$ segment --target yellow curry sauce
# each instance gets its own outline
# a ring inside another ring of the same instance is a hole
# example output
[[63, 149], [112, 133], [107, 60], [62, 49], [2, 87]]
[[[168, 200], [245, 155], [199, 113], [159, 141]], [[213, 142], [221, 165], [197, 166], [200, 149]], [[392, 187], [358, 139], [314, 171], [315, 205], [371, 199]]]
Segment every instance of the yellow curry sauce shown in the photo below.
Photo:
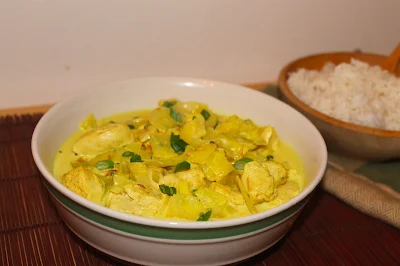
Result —
[[190, 221], [220, 220], [244, 216], [263, 211], [277, 206], [291, 199], [304, 188], [304, 174], [303, 165], [299, 157], [291, 147], [279, 139], [276, 130], [270, 126], [259, 126], [248, 119], [241, 119], [237, 115], [221, 116], [211, 111], [206, 104], [195, 102], [184, 102], [174, 99], [159, 101], [158, 107], [152, 110], [130, 112], [111, 116], [97, 121], [93, 115], [89, 115], [81, 124], [80, 130], [74, 134], [63, 143], [56, 156], [54, 164], [54, 175], [65, 187], [94, 202], [115, 210], [141, 216], [160, 219]]

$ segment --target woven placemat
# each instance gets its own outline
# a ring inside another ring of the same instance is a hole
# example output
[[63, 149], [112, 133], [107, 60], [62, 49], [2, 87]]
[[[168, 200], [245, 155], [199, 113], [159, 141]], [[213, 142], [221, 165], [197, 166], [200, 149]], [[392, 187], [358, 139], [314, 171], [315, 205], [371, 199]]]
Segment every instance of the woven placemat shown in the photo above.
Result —
[[[7, 266], [97, 266], [125, 265], [90, 246], [71, 232], [58, 215], [55, 208], [43, 183], [41, 174], [36, 167], [32, 157], [30, 145], [33, 130], [42, 115], [25, 115], [23, 116], [0, 117], [0, 266]], [[400, 231], [384, 222], [364, 214], [323, 190], [322, 186], [318, 186], [312, 197], [287, 235], [273, 247], [238, 265], [246, 266], [277, 265], [281, 266], [304, 265], [397, 265], [400, 260]]]
[[[382, 220], [400, 229], [400, 161], [396, 161], [377, 163], [369, 163], [343, 157], [329, 152], [328, 159], [328, 168], [324, 176], [321, 184], [324, 189], [355, 208], [367, 214]], [[269, 85], [261, 91], [279, 99], [278, 90], [278, 86], [274, 85]]]

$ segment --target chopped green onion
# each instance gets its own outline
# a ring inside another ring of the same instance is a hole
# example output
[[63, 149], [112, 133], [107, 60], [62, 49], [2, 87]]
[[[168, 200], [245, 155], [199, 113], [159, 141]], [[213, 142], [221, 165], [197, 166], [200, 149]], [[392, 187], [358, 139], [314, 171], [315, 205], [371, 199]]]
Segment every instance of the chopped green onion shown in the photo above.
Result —
[[206, 120], [210, 117], [210, 113], [206, 110], [204, 108], [201, 112], [201, 113], [205, 120]]
[[267, 161], [272, 161], [274, 157], [271, 155], [269, 155], [266, 157]]
[[176, 104], [176, 101], [165, 101], [162, 106], [165, 107], [170, 108]]
[[189, 170], [191, 165], [190, 164], [190, 163], [186, 161], [182, 161], [184, 162], [181, 162], [177, 164], [175, 169], [174, 172], [174, 173], [185, 170]]
[[110, 124], [114, 124], [116, 122], [114, 121], [109, 121]]
[[128, 126], [131, 130], [135, 129], [135, 126], [130, 124], [128, 124]]
[[143, 161], [140, 155], [135, 153], [133, 153], [130, 159], [130, 162], [143, 162]]
[[185, 151], [186, 146], [188, 145], [185, 141], [180, 138], [180, 135], [174, 135], [172, 132], [171, 134], [170, 140], [171, 144], [171, 148], [177, 153], [180, 153]]
[[96, 163], [95, 167], [100, 170], [104, 170], [113, 169], [114, 167], [114, 162], [111, 160], [102, 160], [104, 161], [100, 161]]
[[182, 119], [181, 114], [174, 109], [172, 108], [170, 108], [170, 115], [176, 122], [181, 123], [182, 121]]
[[211, 215], [211, 210], [210, 210], [205, 213], [203, 213], [201, 212], [198, 219], [196, 220], [199, 221], [208, 221]]
[[126, 151], [121, 155], [124, 157], [130, 157], [135, 153], [130, 151]]
[[214, 127], [215, 130], [216, 128], [220, 123], [220, 121], [218, 119]]
[[243, 158], [239, 160], [234, 163], [234, 167], [239, 170], [243, 170], [246, 164], [249, 162], [253, 161], [252, 159], [248, 158]]
[[160, 191], [164, 194], [169, 195], [167, 196], [171, 196], [177, 193], [177, 191], [175, 187], [170, 187], [166, 185], [162, 184], [160, 186], [159, 184]]

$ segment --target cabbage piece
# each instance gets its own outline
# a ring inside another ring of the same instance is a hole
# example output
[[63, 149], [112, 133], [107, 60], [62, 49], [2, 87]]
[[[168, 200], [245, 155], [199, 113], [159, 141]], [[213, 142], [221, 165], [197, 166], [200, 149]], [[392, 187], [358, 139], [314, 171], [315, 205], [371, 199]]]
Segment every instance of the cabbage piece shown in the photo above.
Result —
[[198, 198], [189, 194], [189, 195], [174, 194], [169, 200], [168, 206], [167, 206], [165, 214], [166, 218], [178, 219], [182, 219], [194, 221], [198, 219], [200, 213], [204, 213], [208, 210], [203, 206]]
[[230, 116], [224, 121], [218, 124], [216, 128], [215, 127], [215, 131], [217, 134], [230, 133], [236, 133], [239, 131], [239, 127], [241, 122], [241, 120], [237, 115], [233, 115], [231, 116]]
[[215, 150], [216, 150], [217, 146], [215, 144], [211, 144], [207, 143], [196, 150], [190, 154], [188, 158], [188, 162], [193, 163], [204, 164]]
[[175, 105], [172, 107], [177, 111], [182, 114], [189, 114], [200, 113], [203, 109], [207, 109], [207, 105], [203, 104], [198, 102], [192, 101], [185, 102], [177, 101]]
[[[146, 146], [146, 145], [139, 141], [137, 141], [123, 147], [121, 150], [115, 152], [122, 156], [123, 153], [127, 151], [132, 152], [136, 154], [140, 155], [143, 160], [146, 159], [151, 159], [152, 155], [152, 151], [149, 150]], [[129, 162], [130, 157], [126, 157]]]
[[157, 128], [155, 126], [151, 125], [148, 125], [142, 128], [143, 129], [134, 130], [133, 133], [136, 139], [143, 143], [149, 140], [152, 134], [156, 133], [157, 132]]
[[128, 164], [129, 169], [130, 173], [130, 179], [134, 180], [139, 183], [147, 186], [151, 186], [152, 185], [150, 181], [151, 181], [149, 177], [146, 164], [141, 162], [133, 162]]
[[172, 187], [177, 187], [180, 179], [179, 178], [176, 174], [168, 174], [164, 176], [163, 176], [159, 179], [159, 183], [160, 185], [163, 184]]
[[81, 122], [80, 126], [82, 130], [92, 130], [96, 128], [97, 128], [97, 122], [93, 114], [89, 114], [85, 119], [85, 120]]
[[190, 144], [192, 143], [193, 139], [199, 139], [205, 135], [206, 135], [205, 121], [202, 115], [200, 114], [196, 114], [191, 121], [186, 122], [182, 127], [180, 133], [180, 137], [186, 142]]
[[268, 126], [260, 128], [260, 132], [261, 131], [259, 139], [255, 141], [256, 144], [261, 145], [267, 145], [270, 151], [271, 152], [275, 151], [277, 148], [279, 144], [279, 141], [277, 133], [274, 128], [270, 126]]
[[132, 142], [133, 142], [133, 136], [129, 127], [125, 124], [111, 123], [113, 124], [107, 124], [96, 129], [88, 132], [82, 136], [74, 143], [72, 148], [74, 152], [80, 155], [96, 155], [105, 153], [112, 150], [117, 149]]
[[167, 132], [170, 129], [176, 126], [176, 122], [174, 120], [170, 115], [170, 110], [167, 108], [161, 107], [155, 109], [150, 112], [149, 116], [149, 120], [150, 124], [151, 124], [157, 128], [157, 130], [163, 133]]
[[207, 159], [204, 164], [201, 165], [202, 169], [205, 174], [207, 179], [210, 181], [218, 181], [227, 175], [232, 171], [235, 169], [227, 159], [223, 150], [218, 150], [218, 149], [214, 151], [213, 151]]
[[153, 159], [157, 160], [158, 159], [163, 159], [167, 158], [176, 157], [177, 153], [171, 148], [170, 135], [167, 134], [155, 133], [151, 135], [150, 141], [153, 153]]
[[227, 199], [224, 195], [214, 191], [212, 189], [205, 187], [201, 187], [195, 191], [195, 194], [202, 204], [206, 209], [212, 209], [212, 216], [220, 216], [220, 215], [226, 207], [227, 205]]
[[231, 202], [236, 205], [241, 205], [245, 204], [244, 198], [240, 192], [235, 191], [230, 187], [216, 182], [212, 182], [210, 185], [210, 189], [223, 195]]

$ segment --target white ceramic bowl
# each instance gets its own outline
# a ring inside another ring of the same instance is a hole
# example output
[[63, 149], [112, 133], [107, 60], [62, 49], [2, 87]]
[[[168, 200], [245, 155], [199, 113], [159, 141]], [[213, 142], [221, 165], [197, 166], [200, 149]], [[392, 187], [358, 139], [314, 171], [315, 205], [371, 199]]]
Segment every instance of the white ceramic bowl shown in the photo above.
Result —
[[[76, 95], [57, 104], [44, 115], [37, 125], [33, 134], [32, 143], [33, 156], [60, 215], [72, 231], [89, 244], [106, 253], [120, 259], [141, 264], [152, 265], [217, 265], [233, 263], [249, 258], [269, 248], [286, 234], [322, 177], [327, 163], [327, 150], [324, 140], [313, 124], [297, 111], [279, 100], [257, 91], [241, 86], [208, 80], [185, 78], [140, 78], [96, 86], [82, 91]], [[305, 189], [293, 199], [273, 209], [250, 216], [222, 221], [194, 222], [175, 222], [145, 218], [118, 212], [96, 204], [81, 197], [66, 188], [52, 176], [52, 166], [55, 155], [60, 145], [77, 129], [80, 122], [91, 112], [98, 118], [130, 110], [154, 108], [158, 100], [174, 97], [184, 101], [194, 100], [206, 103], [213, 109], [238, 115], [245, 118], [250, 118], [258, 124], [269, 124], [275, 127], [280, 138], [295, 148], [303, 161], [306, 173]]]

